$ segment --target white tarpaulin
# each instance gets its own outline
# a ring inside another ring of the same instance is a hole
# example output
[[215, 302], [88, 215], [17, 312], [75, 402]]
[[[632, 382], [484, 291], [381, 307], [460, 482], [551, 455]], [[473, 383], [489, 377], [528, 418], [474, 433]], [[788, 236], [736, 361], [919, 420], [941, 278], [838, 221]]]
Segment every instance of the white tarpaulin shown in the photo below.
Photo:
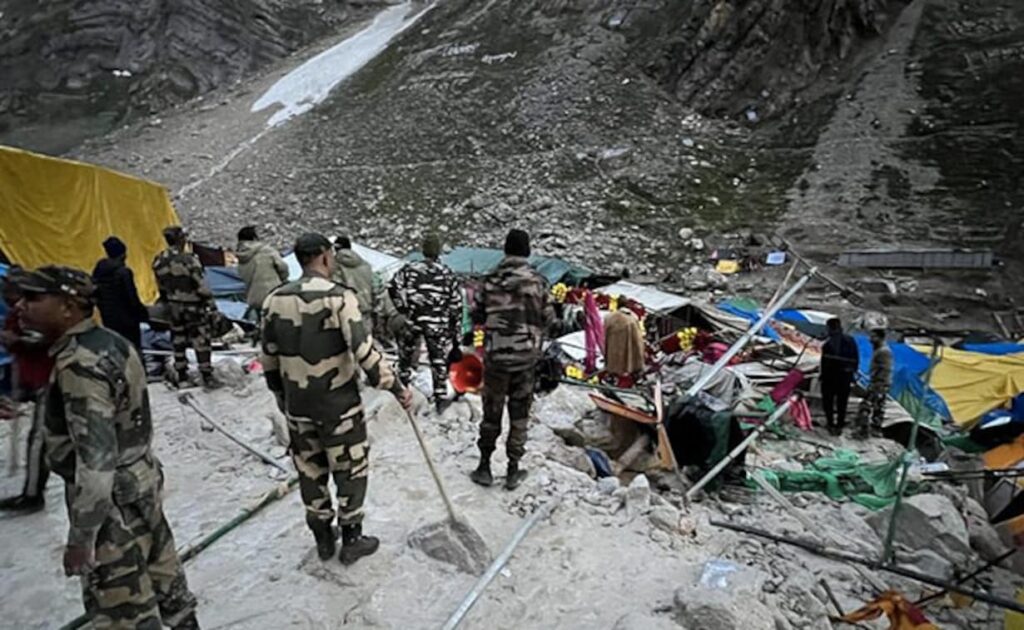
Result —
[[[405, 262], [401, 259], [382, 252], [353, 243], [352, 247], [353, 251], [365, 260], [371, 267], [373, 271], [381, 275], [384, 280], [388, 280]], [[301, 277], [301, 268], [294, 253], [289, 253], [284, 259], [289, 269], [289, 281]]]
[[596, 289], [596, 292], [612, 296], [621, 295], [634, 300], [650, 310], [664, 313], [668, 313], [687, 305], [691, 302], [688, 298], [656, 289], [652, 287], [635, 284], [627, 281], [620, 281], [610, 285]]

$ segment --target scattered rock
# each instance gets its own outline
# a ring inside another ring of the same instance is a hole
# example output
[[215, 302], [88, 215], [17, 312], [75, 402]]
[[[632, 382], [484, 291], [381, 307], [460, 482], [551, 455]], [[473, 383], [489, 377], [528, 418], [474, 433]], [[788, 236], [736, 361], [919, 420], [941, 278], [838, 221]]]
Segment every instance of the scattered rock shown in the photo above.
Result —
[[967, 526], [970, 545], [984, 561], [991, 561], [1002, 555], [1007, 549], [996, 530], [991, 524], [984, 507], [975, 500], [968, 497], [963, 500], [964, 516]]
[[681, 530], [680, 526], [681, 514], [678, 509], [670, 505], [662, 505], [651, 510], [648, 516], [652, 524], [656, 527], [671, 534], [679, 534]]
[[612, 476], [613, 477], [605, 477], [598, 480], [597, 485], [598, 490], [601, 494], [608, 495], [614, 494], [621, 486], [620, 480], [616, 477]]
[[937, 553], [928, 549], [918, 549], [913, 551], [904, 553], [897, 553], [896, 558], [899, 565], [907, 569], [946, 580], [952, 579], [954, 572], [954, 568], [952, 564]]
[[679, 230], [678, 235], [680, 240], [689, 243], [692, 239], [694, 235], [694, 230], [688, 227], [684, 227]]
[[759, 600], [767, 575], [751, 567], [739, 566], [724, 579], [724, 586], [701, 585], [699, 577], [704, 568], [697, 566], [691, 584], [676, 589], [674, 598], [677, 622], [685, 628], [705, 630], [732, 630], [740, 628], [747, 630], [776, 630], [772, 612]]
[[641, 474], [635, 477], [626, 490], [626, 498], [625, 496], [627, 510], [632, 514], [637, 514], [642, 512], [648, 508], [650, 504], [651, 490], [647, 477]]
[[[895, 542], [911, 550], [930, 549], [957, 565], [967, 562], [971, 555], [967, 526], [949, 498], [935, 494], [921, 494], [910, 497], [904, 501], [898, 516], [898, 525], [896, 529]], [[885, 537], [892, 511], [891, 507], [869, 517], [868, 521], [880, 537]]]

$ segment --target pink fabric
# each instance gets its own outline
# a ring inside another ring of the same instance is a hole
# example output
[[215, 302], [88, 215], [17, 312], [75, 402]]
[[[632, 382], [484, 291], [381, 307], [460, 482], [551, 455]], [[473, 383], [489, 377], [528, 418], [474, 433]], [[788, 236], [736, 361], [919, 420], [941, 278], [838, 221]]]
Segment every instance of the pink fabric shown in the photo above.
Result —
[[597, 359], [605, 343], [603, 322], [592, 292], [587, 291], [584, 302], [585, 328], [585, 348], [586, 352], [585, 363], [586, 372], [590, 374], [596, 369]]
[[805, 431], [812, 431], [812, 419], [808, 404], [805, 399], [801, 398], [789, 406], [789, 413], [797, 427]]
[[770, 394], [772, 399], [777, 405], [780, 404], [790, 396], [796, 388], [800, 386], [804, 379], [803, 373], [795, 369], [790, 371], [782, 381], [774, 387]]

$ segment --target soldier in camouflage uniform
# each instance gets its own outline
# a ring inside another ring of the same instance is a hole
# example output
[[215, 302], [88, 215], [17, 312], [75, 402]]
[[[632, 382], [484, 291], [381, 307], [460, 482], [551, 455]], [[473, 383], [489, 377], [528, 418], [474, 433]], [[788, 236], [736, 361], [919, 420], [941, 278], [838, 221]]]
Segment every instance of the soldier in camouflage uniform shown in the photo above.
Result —
[[448, 356], [458, 342], [462, 316], [462, 296], [460, 286], [453, 272], [440, 262], [441, 242], [435, 234], [429, 234], [421, 246], [425, 260], [407, 264], [392, 277], [389, 292], [395, 307], [407, 323], [399, 339], [399, 364], [402, 381], [408, 385], [411, 380], [420, 339], [424, 339], [431, 367], [434, 399], [439, 413], [447, 406]]
[[884, 418], [884, 409], [887, 402], [891, 383], [893, 358], [892, 353], [886, 343], [886, 332], [882, 329], [871, 330], [870, 339], [873, 349], [870, 366], [869, 383], [864, 397], [861, 402], [858, 410], [856, 438], [865, 439], [869, 436], [870, 428], [880, 429]]
[[473, 324], [485, 326], [485, 376], [483, 388], [483, 416], [478, 444], [481, 455], [480, 465], [471, 475], [472, 481], [488, 487], [494, 482], [489, 463], [498, 437], [502, 431], [502, 419], [507, 401], [510, 423], [507, 445], [508, 467], [505, 488], [514, 489], [526, 478], [526, 471], [520, 468], [519, 463], [524, 454], [533, 395], [535, 368], [542, 355], [543, 334], [555, 324], [555, 315], [546, 282], [528, 263], [530, 251], [528, 234], [520, 230], [512, 230], [505, 241], [505, 257], [498, 267], [484, 279], [482, 288], [474, 295]]
[[169, 247], [154, 258], [153, 267], [162, 299], [168, 304], [177, 385], [181, 386], [188, 382], [187, 348], [191, 346], [195, 351], [204, 385], [213, 390], [221, 385], [214, 377], [211, 359], [211, 313], [215, 308], [211, 291], [206, 284], [202, 266], [197, 256], [184, 250], [187, 242], [185, 231], [179, 225], [164, 229], [164, 237]]
[[163, 625], [180, 629], [199, 628], [195, 613], [196, 599], [190, 592], [162, 506], [163, 477], [160, 464], [151, 450], [152, 426], [145, 373], [137, 350], [125, 338], [93, 323], [92, 284], [88, 275], [76, 269], [50, 266], [29, 273], [23, 281], [22, 321], [53, 344], [50, 350], [56, 362], [46, 397], [46, 451], [51, 469], [64, 479], [70, 528], [64, 555], [65, 573], [82, 576], [84, 605], [94, 628], [158, 629]]
[[336, 552], [335, 513], [328, 485], [328, 477], [333, 474], [338, 496], [338, 521], [341, 526], [342, 548], [338, 558], [346, 565], [377, 551], [379, 539], [362, 534], [363, 507], [369, 471], [367, 433], [358, 385], [358, 368], [362, 369], [371, 385], [392, 392], [408, 410], [413, 396], [393, 374], [391, 367], [375, 347], [367, 322], [362, 319], [354, 292], [330, 280], [334, 262], [330, 241], [317, 233], [300, 236], [294, 250], [303, 268], [303, 276], [274, 290], [265, 302], [262, 336], [265, 379], [288, 423], [293, 461], [299, 474], [301, 495], [306, 508], [307, 523], [315, 537], [320, 558], [327, 559]]

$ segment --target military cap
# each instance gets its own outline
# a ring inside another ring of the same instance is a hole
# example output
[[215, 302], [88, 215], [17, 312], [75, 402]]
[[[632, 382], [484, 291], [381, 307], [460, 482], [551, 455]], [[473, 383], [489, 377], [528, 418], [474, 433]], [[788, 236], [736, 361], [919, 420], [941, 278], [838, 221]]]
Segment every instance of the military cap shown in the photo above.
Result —
[[316, 233], [306, 233], [299, 237], [296, 241], [294, 248], [294, 252], [298, 258], [312, 258], [331, 249], [331, 242], [323, 235]]
[[24, 272], [18, 280], [18, 287], [25, 293], [60, 295], [71, 297], [89, 302], [93, 299], [94, 287], [90, 276], [81, 270], [63, 266], [49, 265], [30, 271]]
[[163, 230], [163, 233], [165, 240], [172, 241], [176, 241], [185, 236], [185, 229], [181, 226], [169, 226]]

